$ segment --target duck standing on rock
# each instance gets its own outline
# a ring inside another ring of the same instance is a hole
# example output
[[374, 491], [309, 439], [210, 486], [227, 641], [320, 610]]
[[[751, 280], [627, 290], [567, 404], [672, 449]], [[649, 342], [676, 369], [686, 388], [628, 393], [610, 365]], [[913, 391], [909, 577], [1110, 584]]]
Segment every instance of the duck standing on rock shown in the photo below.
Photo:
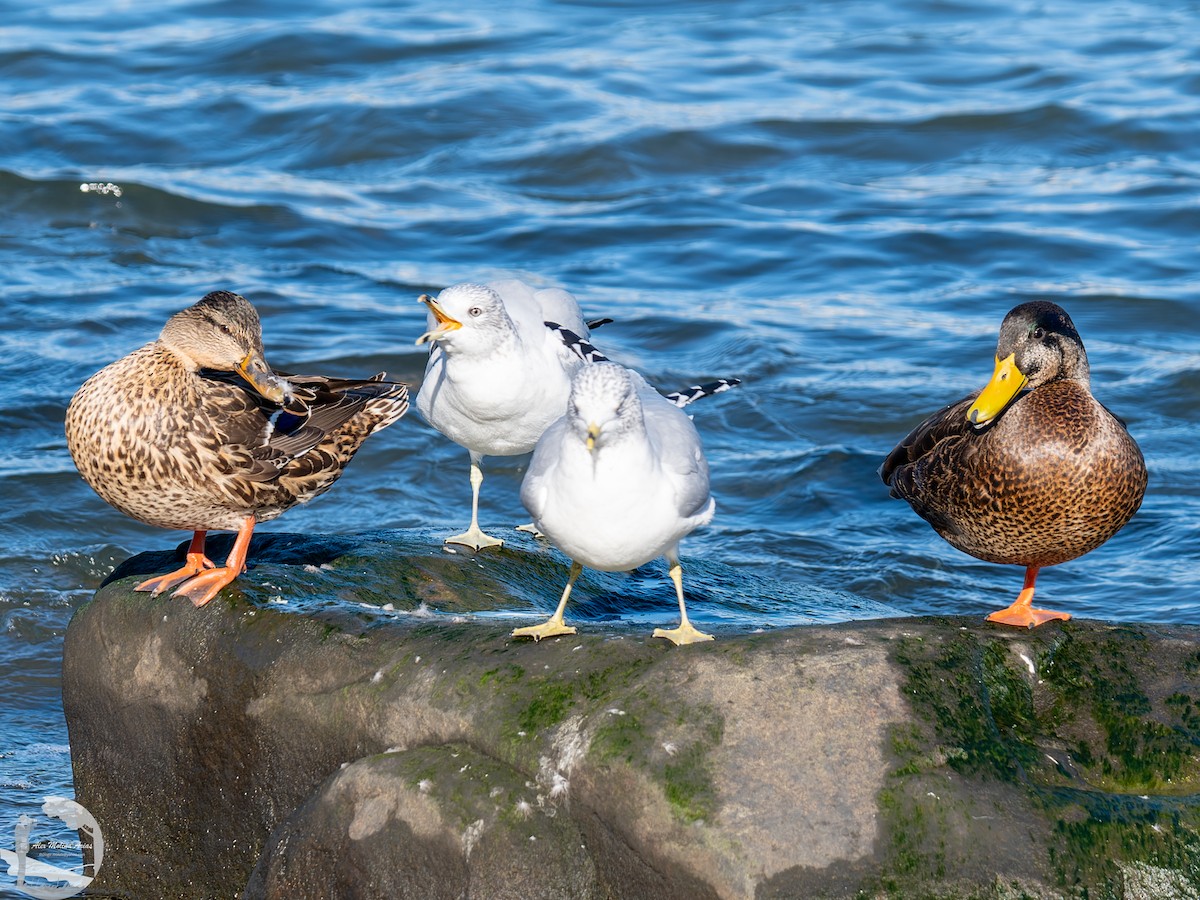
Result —
[[984, 561], [1025, 566], [1025, 586], [1012, 606], [987, 616], [988, 621], [1030, 628], [1054, 619], [1070, 619], [1067, 613], [1031, 607], [1039, 569], [1079, 557], [1104, 543], [1129, 521], [1140, 506], [1147, 483], [1147, 469], [1139, 448], [1120, 420], [1090, 394], [1089, 364], [1082, 341], [1067, 312], [1051, 302], [1028, 302], [1011, 309], [1001, 325], [992, 379], [983, 390], [943, 409], [920, 423], [888, 456], [878, 472], [893, 496], [906, 500], [949, 544]]
[[[121, 512], [148, 525], [194, 532], [184, 567], [141, 583], [134, 589], [158, 594], [172, 588], [201, 607], [242, 573], [253, 527], [319, 495], [332, 485], [368, 436], [398, 420], [408, 408], [407, 386], [384, 381], [384, 373], [360, 381], [275, 373], [265, 362], [259, 314], [243, 296], [218, 290], [169, 318], [159, 338], [99, 371], [80, 388], [69, 404], [65, 423], [68, 448], [81, 475], [100, 497]], [[205, 537], [208, 530], [237, 531], [237, 537], [224, 566], [218, 567], [204, 554]]]

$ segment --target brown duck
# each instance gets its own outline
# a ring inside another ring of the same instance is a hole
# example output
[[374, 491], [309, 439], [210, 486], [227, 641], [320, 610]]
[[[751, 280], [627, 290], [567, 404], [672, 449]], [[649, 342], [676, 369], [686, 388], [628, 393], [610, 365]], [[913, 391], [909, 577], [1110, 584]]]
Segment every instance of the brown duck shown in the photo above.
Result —
[[878, 472], [893, 496], [906, 500], [950, 545], [985, 561], [1025, 566], [1025, 586], [1012, 606], [987, 616], [990, 621], [1030, 628], [1053, 619], [1069, 619], [1068, 613], [1031, 608], [1038, 569], [1076, 558], [1103, 544], [1130, 520], [1140, 505], [1148, 479], [1142, 454], [1122, 422], [1092, 396], [1089, 387], [1089, 365], [1082, 341], [1066, 311], [1051, 302], [1029, 302], [1011, 309], [1001, 325], [992, 379], [983, 390], [937, 412], [921, 423], [890, 453]]
[[[183, 568], [141, 583], [135, 590], [160, 592], [179, 585], [176, 592], [201, 607], [243, 572], [253, 527], [328, 490], [369, 435], [399, 419], [409, 407], [406, 386], [384, 381], [383, 373], [365, 381], [285, 375], [272, 371], [265, 361], [259, 317], [251, 304], [238, 294], [218, 290], [169, 318], [158, 339], [99, 371], [76, 392], [68, 408], [65, 423], [68, 446], [78, 471], [100, 497], [126, 515], [150, 525], [194, 532]], [[237, 538], [224, 566], [218, 567], [204, 554], [205, 537], [208, 530], [237, 531]]]

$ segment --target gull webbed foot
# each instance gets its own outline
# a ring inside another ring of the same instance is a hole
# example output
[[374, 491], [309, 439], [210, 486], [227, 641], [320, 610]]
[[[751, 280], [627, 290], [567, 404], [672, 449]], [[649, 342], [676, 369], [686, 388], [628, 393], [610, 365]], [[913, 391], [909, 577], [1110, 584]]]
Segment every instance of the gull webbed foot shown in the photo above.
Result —
[[465, 546], [477, 551], [488, 548], [503, 546], [503, 541], [488, 535], [474, 525], [466, 531], [460, 534], [445, 538], [444, 543]]
[[556, 615], [539, 625], [517, 628], [512, 633], [511, 637], [531, 637], [536, 641], [549, 637], [576, 633], [576, 627], [565, 625], [561, 615]]
[[686, 621], [679, 626], [673, 629], [656, 628], [653, 633], [653, 637], [666, 639], [678, 646], [688, 644], [715, 640], [713, 635], [701, 632]]

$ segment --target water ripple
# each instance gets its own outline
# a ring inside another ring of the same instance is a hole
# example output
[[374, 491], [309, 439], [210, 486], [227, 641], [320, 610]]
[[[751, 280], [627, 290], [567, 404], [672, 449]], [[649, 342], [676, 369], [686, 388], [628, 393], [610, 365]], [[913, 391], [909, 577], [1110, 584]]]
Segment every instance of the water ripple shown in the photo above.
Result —
[[[57, 695], [57, 656], [69, 614], [123, 557], [183, 539], [115, 515], [72, 473], [61, 415], [73, 390], [100, 365], [154, 338], [167, 315], [217, 287], [245, 293], [263, 312], [268, 358], [283, 368], [346, 374], [384, 370], [417, 384], [422, 371], [420, 294], [460, 280], [515, 275], [576, 290], [589, 314], [614, 317], [596, 341], [667, 390], [720, 374], [743, 378], [743, 386], [694, 409], [713, 470], [719, 514], [683, 551], [715, 564], [696, 588], [716, 619], [782, 624], [816, 617], [812, 589], [858, 604], [861, 614], [983, 612], [1012, 599], [1020, 573], [957, 553], [887, 492], [874, 473], [887, 451], [920, 417], [986, 381], [1003, 312], [1024, 299], [1052, 298], [1069, 308], [1089, 348], [1095, 393], [1130, 423], [1152, 470], [1144, 509], [1118, 537], [1091, 555], [1044, 572], [1038, 591], [1081, 616], [1196, 622], [1200, 578], [1196, 399], [1199, 395], [1200, 59], [1195, 5], [1001, 2], [659, 2], [534, 0], [481, 10], [323, 0], [171, 0], [151, 5], [92, 1], [9, 5], [0, 35], [1, 102], [0, 247], [7, 268], [0, 289], [0, 424], [7, 440], [0, 461], [0, 695], [0, 725], [19, 740], [65, 744]], [[461, 527], [467, 500], [466, 456], [413, 415], [368, 444], [335, 491], [265, 529], [314, 532]], [[525, 459], [488, 460], [482, 519], [501, 527], [516, 518]], [[70, 782], [64, 761], [48, 750], [17, 767], [0, 755], [4, 783]], [[739, 576], [784, 586], [758, 606], [736, 596]], [[590, 613], [621, 616], [616, 587]]]

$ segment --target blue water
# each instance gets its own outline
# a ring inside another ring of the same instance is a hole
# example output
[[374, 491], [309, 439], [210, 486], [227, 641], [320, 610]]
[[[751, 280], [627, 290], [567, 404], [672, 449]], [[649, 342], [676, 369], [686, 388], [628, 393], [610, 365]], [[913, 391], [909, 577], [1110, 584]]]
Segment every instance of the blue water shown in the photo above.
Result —
[[[1140, 2], [701, 2], [440, 4], [90, 0], [51, 4], [0, 1], [0, 428], [0, 847], [14, 817], [50, 793], [72, 794], [58, 673], [65, 624], [117, 562], [139, 551], [173, 547], [186, 536], [145, 528], [111, 511], [74, 475], [61, 430], [64, 407], [76, 387], [99, 366], [153, 338], [167, 316], [217, 287], [240, 291], [261, 310], [269, 359], [280, 368], [353, 375], [382, 369], [417, 384], [423, 368], [421, 294], [457, 281], [513, 275], [574, 290], [588, 313], [617, 319], [596, 336], [607, 351], [666, 389], [725, 374], [743, 378], [741, 388], [694, 408], [713, 471], [719, 513], [682, 551], [767, 580], [826, 587], [900, 613], [983, 613], [1012, 600], [1021, 572], [979, 562], [950, 548], [875, 479], [883, 455], [920, 417], [988, 379], [998, 322], [1016, 302], [1047, 297], [1067, 307], [1087, 343], [1096, 394], [1130, 424], [1152, 472], [1144, 508], [1122, 533], [1094, 554], [1043, 573], [1038, 594], [1082, 617], [1196, 623], [1200, 573], [1200, 298], [1200, 4]], [[331, 494], [263, 530], [330, 532], [431, 527], [449, 534], [466, 524], [466, 455], [412, 416], [373, 439]], [[516, 523], [523, 459], [489, 461], [481, 513], [485, 528]], [[782, 610], [746, 628], [787, 622]], [[693, 608], [698, 622], [725, 617]]]

